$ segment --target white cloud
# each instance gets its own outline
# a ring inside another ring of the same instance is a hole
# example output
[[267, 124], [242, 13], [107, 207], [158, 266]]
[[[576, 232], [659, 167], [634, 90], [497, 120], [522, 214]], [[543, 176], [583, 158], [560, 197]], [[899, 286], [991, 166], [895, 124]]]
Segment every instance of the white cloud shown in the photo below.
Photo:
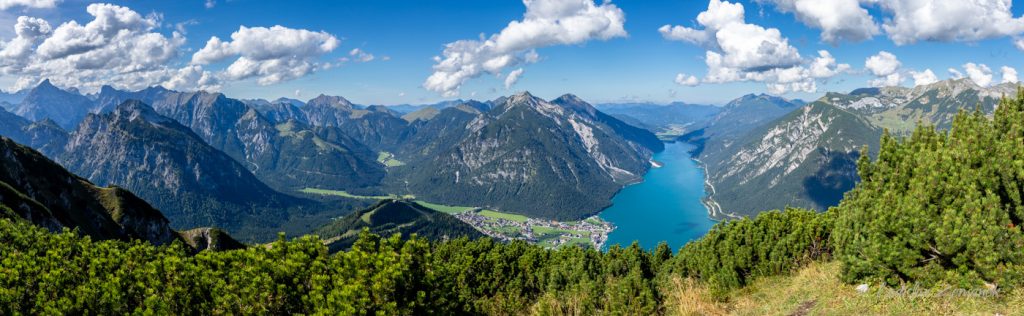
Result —
[[963, 73], [954, 68], [948, 68], [947, 70], [949, 73], [951, 78], [954, 79], [958, 80], [964, 78], [964, 77]]
[[1024, 51], [1024, 39], [1020, 38], [1014, 40], [1014, 43], [1017, 49]]
[[829, 43], [837, 43], [841, 41], [851, 41], [855, 42], [869, 39], [880, 32], [873, 18], [866, 9], [860, 6], [860, 1], [856, 0], [755, 0], [761, 3], [773, 3], [778, 11], [792, 13], [805, 25], [822, 30], [821, 39]]
[[525, 69], [521, 68], [517, 68], [519, 69], [514, 70], [508, 74], [504, 81], [504, 85], [506, 89], [510, 89], [521, 77]]
[[1001, 83], [1015, 83], [1019, 82], [1017, 72], [1014, 68], [1006, 66], [1002, 66], [1001, 69], [1002, 79]]
[[578, 44], [593, 40], [605, 40], [628, 35], [624, 28], [625, 16], [622, 10], [607, 0], [598, 5], [592, 0], [522, 0], [527, 9], [523, 19], [510, 22], [505, 28], [498, 33], [479, 40], [461, 40], [446, 44], [442, 56], [435, 57], [434, 72], [424, 82], [423, 87], [450, 97], [458, 94], [461, 87], [465, 82], [486, 73], [497, 74], [506, 68], [536, 62], [538, 58], [535, 49], [549, 46]]
[[675, 78], [675, 83], [685, 86], [696, 86], [700, 84], [700, 82], [698, 78], [692, 75], [686, 75], [680, 72]]
[[202, 67], [197, 65], [190, 65], [171, 72], [171, 77], [161, 84], [166, 88], [176, 90], [211, 90], [213, 91], [220, 90], [221, 86], [220, 82], [213, 74], [208, 71], [204, 71]]
[[901, 74], [897, 72], [884, 76], [878, 77], [875, 79], [869, 80], [869, 85], [873, 87], [888, 87], [897, 86], [901, 85], [905, 78]]
[[206, 0], [204, 4], [205, 8], [210, 9], [215, 7], [216, 3], [216, 1], [214, 0]]
[[40, 9], [49, 8], [54, 8], [61, 0], [0, 0], [0, 10], [5, 10], [9, 9], [13, 7], [20, 7]]
[[7, 42], [0, 42], [0, 69], [4, 69], [7, 72], [19, 71], [25, 67], [35, 48], [41, 41], [51, 34], [52, 30], [48, 22], [42, 19], [32, 17], [22, 16], [17, 19], [15, 26], [15, 31], [16, 37]]
[[876, 2], [891, 15], [882, 26], [890, 38], [898, 45], [910, 44], [920, 41], [966, 41], [971, 42], [991, 38], [1017, 35], [1024, 31], [1024, 19], [1013, 17], [1011, 10], [1012, 0], [977, 0], [965, 1], [943, 0], [863, 0], [867, 2]]
[[877, 78], [868, 81], [870, 86], [877, 87], [897, 86], [901, 85], [905, 78], [899, 71], [901, 63], [894, 54], [884, 51], [880, 51], [879, 53], [866, 59], [865, 64], [865, 68], [873, 75]]
[[873, 75], [881, 77], [889, 75], [896, 72], [902, 64], [895, 55], [886, 51], [880, 51], [879, 53], [866, 59], [865, 66]]
[[257, 78], [256, 82], [261, 85], [268, 85], [298, 78], [309, 74], [322, 67], [326, 66], [316, 61], [319, 57], [336, 49], [340, 42], [336, 37], [325, 32], [317, 32], [301, 29], [292, 29], [277, 25], [269, 28], [261, 27], [241, 27], [231, 35], [231, 41], [225, 42], [216, 37], [212, 37], [205, 46], [192, 56], [192, 63], [198, 65], [214, 63], [237, 56], [239, 57], [223, 72], [224, 77], [231, 80], [243, 80], [251, 78]]
[[987, 66], [983, 64], [968, 63], [963, 65], [963, 67], [966, 73], [968, 78], [978, 85], [983, 87], [987, 87], [992, 81], [993, 77], [991, 69]]
[[788, 44], [788, 39], [782, 36], [780, 30], [746, 23], [742, 4], [716, 0], [711, 0], [708, 5], [708, 9], [698, 15], [697, 21], [704, 29], [699, 29], [681, 26], [665, 25], [658, 29], [665, 39], [694, 43], [706, 49], [705, 62], [708, 68], [708, 72], [703, 81], [709, 83], [724, 83], [742, 81], [764, 82], [772, 94], [781, 94], [791, 91], [816, 92], [816, 79], [825, 79], [848, 70], [850, 66], [846, 64], [838, 64], [829, 52], [822, 50], [816, 58], [807, 66], [795, 47]]
[[15, 26], [16, 37], [1, 45], [0, 54], [0, 72], [17, 77], [13, 89], [17, 90], [31, 86], [46, 78], [59, 85], [79, 88], [84, 91], [94, 91], [104, 84], [109, 84], [123, 88], [141, 88], [156, 84], [166, 84], [178, 87], [188, 86], [198, 88], [200, 83], [211, 83], [211, 88], [216, 87], [213, 77], [201, 68], [190, 67], [183, 69], [172, 68], [167, 65], [177, 57], [186, 40], [180, 32], [173, 32], [168, 36], [157, 31], [161, 24], [161, 17], [156, 14], [144, 16], [128, 8], [109, 4], [89, 4], [85, 10], [94, 18], [83, 25], [71, 20], [53, 28], [43, 19], [21, 16]]
[[744, 9], [741, 4], [717, 0], [711, 0], [707, 10], [698, 15], [697, 20], [704, 29], [665, 25], [658, 29], [665, 39], [684, 41], [700, 45], [721, 55], [721, 63], [725, 67], [748, 71], [769, 70], [775, 68], [787, 68], [800, 63], [801, 58], [796, 48], [792, 47], [777, 29], [763, 27], [745, 22]]
[[357, 62], [367, 62], [372, 61], [376, 58], [374, 55], [367, 52], [359, 48], [354, 48], [349, 52], [349, 56], [352, 56], [352, 60], [354, 60]]
[[837, 64], [835, 59], [828, 51], [820, 50], [819, 52], [819, 57], [815, 58], [811, 64], [810, 69], [810, 75], [814, 78], [829, 78], [847, 71], [851, 68], [849, 64]]
[[932, 84], [938, 82], [938, 78], [931, 69], [927, 69], [923, 72], [911, 71], [910, 73], [914, 80], [914, 86], [920, 86]]

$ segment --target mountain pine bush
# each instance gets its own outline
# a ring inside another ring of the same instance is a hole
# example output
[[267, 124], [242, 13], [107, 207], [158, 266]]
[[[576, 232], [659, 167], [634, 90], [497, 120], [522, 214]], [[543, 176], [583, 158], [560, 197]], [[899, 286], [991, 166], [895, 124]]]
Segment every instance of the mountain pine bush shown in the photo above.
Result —
[[774, 211], [764, 212], [755, 217], [728, 221], [716, 225], [703, 237], [684, 246], [676, 257], [672, 269], [687, 276], [693, 277], [707, 282], [716, 295], [744, 286], [756, 277], [784, 274], [796, 269], [809, 262], [828, 255], [829, 251], [829, 234], [831, 230], [831, 216], [811, 211], [791, 208], [784, 211]]
[[1020, 227], [1024, 215], [1024, 91], [1015, 98], [1004, 99], [990, 119], [979, 111], [958, 113], [949, 132], [936, 131], [932, 126], [920, 125], [908, 139], [897, 139], [886, 133], [882, 139], [878, 159], [873, 162], [863, 156], [857, 165], [862, 182], [833, 210], [837, 218], [833, 235], [837, 258], [844, 264], [842, 276], [846, 282], [873, 280], [895, 285], [910, 281], [930, 286], [947, 285], [976, 289], [985, 282], [1001, 285], [1019, 285], [1024, 278], [1024, 237]]

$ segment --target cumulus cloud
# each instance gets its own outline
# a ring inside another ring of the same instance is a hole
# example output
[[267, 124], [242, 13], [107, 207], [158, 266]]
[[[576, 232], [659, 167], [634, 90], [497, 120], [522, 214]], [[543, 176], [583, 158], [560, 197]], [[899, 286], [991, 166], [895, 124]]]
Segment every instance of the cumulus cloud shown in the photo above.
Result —
[[189, 65], [175, 71], [172, 71], [169, 79], [161, 84], [166, 88], [176, 90], [191, 90], [195, 89], [212, 90], [220, 90], [221, 86], [220, 81], [213, 74], [208, 71], [204, 71], [202, 67], [197, 65]]
[[682, 73], [678, 73], [675, 78], [675, 83], [685, 86], [696, 86], [700, 84], [699, 80], [696, 76], [690, 75], [686, 75]]
[[757, 3], [771, 3], [778, 12], [791, 13], [805, 25], [822, 30], [821, 39], [826, 42], [835, 43], [842, 41], [859, 41], [869, 39], [879, 33], [879, 26], [867, 9], [872, 7], [879, 8], [878, 15], [882, 17], [881, 28], [892, 41], [899, 45], [913, 44], [920, 41], [963, 42], [972, 42], [993, 38], [1009, 36], [1017, 36], [1024, 32], [1024, 18], [1012, 16], [1012, 0], [792, 0], [755, 0]]
[[922, 72], [913, 71], [909, 72], [914, 80], [914, 86], [920, 86], [932, 84], [938, 82], [938, 78], [931, 69], [927, 69]]
[[899, 71], [901, 63], [895, 55], [885, 51], [880, 51], [879, 53], [866, 59], [865, 64], [865, 68], [873, 75], [877, 77], [869, 81], [869, 85], [876, 87], [898, 86], [903, 82], [905, 78]]
[[256, 82], [261, 85], [268, 85], [298, 78], [309, 74], [325, 66], [317, 61], [320, 56], [331, 52], [339, 46], [340, 42], [336, 37], [325, 32], [317, 32], [301, 29], [293, 29], [277, 25], [269, 28], [263, 27], [249, 27], [241, 26], [238, 31], [232, 33], [230, 41], [223, 41], [217, 37], [212, 37], [205, 46], [192, 56], [192, 65], [204, 65], [218, 62], [231, 58], [238, 57], [223, 73], [226, 79], [241, 80], [256, 78]]
[[806, 62], [795, 47], [791, 46], [778, 29], [762, 27], [758, 25], [746, 23], [743, 4], [717, 0], [711, 0], [708, 5], [708, 9], [698, 15], [697, 21], [703, 28], [694, 28], [682, 26], [663, 25], [659, 30], [663, 37], [669, 40], [683, 41], [698, 45], [706, 49], [705, 62], [708, 68], [708, 72], [703, 81], [709, 83], [722, 83], [742, 81], [765, 82], [770, 93], [781, 94], [792, 91], [816, 92], [816, 80], [828, 78], [848, 70], [850, 66], [846, 64], [838, 64], [829, 52], [823, 50], [818, 52], [818, 57]]
[[61, 0], [0, 0], [0, 10], [6, 10], [15, 7], [20, 7], [40, 9], [45, 8], [54, 8]]
[[8, 72], [13, 72], [21, 70], [25, 67], [35, 48], [41, 41], [51, 34], [52, 30], [48, 22], [42, 19], [23, 16], [18, 18], [14, 28], [16, 37], [7, 42], [0, 42], [0, 67]]
[[991, 38], [1017, 35], [1024, 31], [1024, 18], [1014, 18], [1011, 11], [1012, 0], [983, 0], [961, 1], [937, 0], [875, 0], [886, 11], [892, 15], [882, 26], [890, 38], [898, 45], [910, 44], [920, 41], [977, 41]]
[[216, 1], [214, 0], [206, 0], [204, 4], [205, 8], [210, 9], [215, 7], [216, 5]]
[[988, 86], [993, 80], [993, 75], [991, 69], [987, 66], [983, 64], [968, 63], [963, 65], [965, 71], [968, 78], [978, 85], [984, 87]]
[[521, 77], [525, 69], [521, 68], [517, 68], [519, 69], [514, 70], [507, 75], [504, 81], [504, 84], [506, 89], [510, 89]]
[[504, 69], [535, 62], [539, 59], [535, 49], [549, 46], [578, 44], [593, 40], [605, 40], [628, 35], [624, 28], [625, 16], [624, 12], [609, 1], [605, 1], [598, 5], [592, 0], [523, 0], [526, 10], [523, 19], [510, 22], [506, 27], [499, 32], [478, 40], [460, 40], [446, 44], [442, 55], [434, 58], [433, 74], [424, 81], [423, 87], [450, 97], [458, 94], [461, 87], [464, 83], [485, 73], [498, 74]]
[[1019, 82], [1017, 72], [1014, 68], [1006, 66], [1002, 66], [1001, 69], [1002, 79], [1001, 83], [1015, 83]]
[[860, 6], [860, 1], [856, 0], [755, 0], [760, 3], [772, 3], [778, 11], [792, 13], [805, 25], [822, 30], [821, 39], [826, 42], [835, 43], [842, 41], [851, 41], [855, 42], [869, 39], [879, 33], [879, 29], [873, 18], [866, 9]]
[[868, 58], [865, 63], [865, 67], [875, 76], [886, 76], [896, 72], [899, 68], [902, 65], [895, 55], [886, 51], [880, 51], [879, 53]]
[[[94, 18], [84, 24], [74, 21], [65, 22], [54, 28], [43, 19], [21, 16], [15, 25], [15, 37], [0, 44], [0, 72], [17, 77], [13, 90], [22, 89], [34, 85], [46, 77], [59, 85], [77, 87], [86, 91], [94, 91], [104, 84], [109, 84], [124, 88], [142, 88], [150, 85], [174, 82], [170, 85], [184, 87], [185, 82], [196, 89], [199, 82], [212, 83], [211, 75], [200, 68], [177, 69], [167, 66], [177, 56], [186, 39], [178, 31], [167, 35], [157, 32], [162, 22], [160, 16], [155, 14], [144, 16], [128, 8], [109, 4], [90, 4], [85, 11]], [[185, 75], [195, 75], [197, 80], [185, 81], [175, 79]], [[209, 79], [200, 80], [205, 75]]]

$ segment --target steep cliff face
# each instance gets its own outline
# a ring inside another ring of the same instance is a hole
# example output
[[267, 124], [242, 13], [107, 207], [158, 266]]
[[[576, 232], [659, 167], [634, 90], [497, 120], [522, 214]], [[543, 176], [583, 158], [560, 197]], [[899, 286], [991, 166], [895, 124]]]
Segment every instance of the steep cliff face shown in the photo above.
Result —
[[138, 101], [127, 101], [108, 114], [88, 116], [71, 135], [64, 152], [59, 159], [67, 168], [103, 185], [116, 184], [137, 193], [164, 211], [176, 227], [216, 226], [234, 230], [250, 225], [259, 226], [274, 222], [282, 222], [288, 217], [284, 207], [295, 199], [273, 191], [232, 158], [205, 143], [198, 135], [176, 121], [160, 115], [148, 106]]
[[649, 167], [649, 159], [653, 152], [662, 148], [654, 135], [649, 132], [631, 127], [594, 109], [574, 97], [567, 96], [554, 103], [523, 93], [497, 102], [489, 112], [475, 116], [465, 125], [465, 130], [451, 130], [463, 136], [446, 148], [435, 148], [435, 155], [416, 162], [403, 171], [409, 189], [430, 199], [457, 205], [473, 205], [484, 206], [546, 218], [575, 219], [595, 213], [608, 205], [610, 197], [625, 184], [638, 180]]
[[0, 137], [0, 204], [10, 209], [20, 217], [41, 226], [54, 230], [62, 228], [76, 228], [86, 235], [101, 239], [141, 239], [157, 244], [167, 244], [178, 237], [171, 229], [168, 220], [157, 210], [130, 192], [117, 187], [99, 187], [67, 171], [59, 165], [30, 148], [17, 144], [8, 138]]

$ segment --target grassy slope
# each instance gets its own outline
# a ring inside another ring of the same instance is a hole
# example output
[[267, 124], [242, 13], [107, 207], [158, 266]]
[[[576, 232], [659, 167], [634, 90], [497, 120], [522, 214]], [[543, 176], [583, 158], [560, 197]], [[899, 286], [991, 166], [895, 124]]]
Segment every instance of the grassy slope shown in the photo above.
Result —
[[725, 302], [718, 302], [712, 299], [707, 289], [689, 280], [673, 279], [666, 300], [667, 313], [674, 315], [997, 315], [1021, 315], [1024, 311], [1024, 290], [1020, 289], [990, 297], [946, 296], [907, 296], [892, 295], [894, 290], [871, 286], [867, 293], [858, 292], [855, 285], [845, 284], [839, 280], [840, 268], [839, 262], [811, 263], [790, 276], [780, 276], [763, 278], [743, 289], [733, 292]]

